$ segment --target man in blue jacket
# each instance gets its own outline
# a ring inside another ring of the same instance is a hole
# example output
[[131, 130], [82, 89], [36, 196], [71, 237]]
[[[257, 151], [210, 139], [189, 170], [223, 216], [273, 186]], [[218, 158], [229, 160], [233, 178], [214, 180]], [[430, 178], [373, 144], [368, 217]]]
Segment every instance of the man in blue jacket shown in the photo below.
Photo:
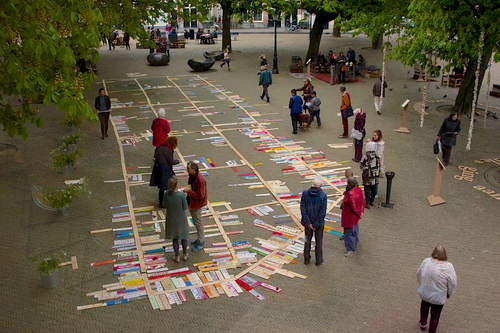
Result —
[[311, 242], [313, 234], [315, 238], [315, 247], [316, 265], [321, 265], [323, 261], [322, 249], [322, 245], [324, 225], [324, 220], [326, 215], [327, 203], [327, 196], [321, 188], [322, 182], [321, 178], [315, 178], [310, 188], [302, 193], [301, 202], [301, 223], [305, 229], [304, 261], [307, 266], [310, 262], [311, 256], [310, 257]]
[[301, 96], [297, 96], [296, 91], [297, 90], [293, 89], [291, 91], [291, 97], [289, 101], [290, 114], [292, 123], [293, 133], [293, 134], [297, 134], [297, 130], [299, 121], [299, 116], [302, 111], [302, 104], [303, 104]]
[[259, 77], [259, 85], [262, 86], [262, 93], [260, 97], [263, 100], [265, 96], [268, 104], [270, 100], [270, 99], [268, 91], [269, 86], [272, 84], [272, 76], [271, 72], [267, 69], [267, 66], [261, 66], [260, 72], [257, 74], [261, 77]]

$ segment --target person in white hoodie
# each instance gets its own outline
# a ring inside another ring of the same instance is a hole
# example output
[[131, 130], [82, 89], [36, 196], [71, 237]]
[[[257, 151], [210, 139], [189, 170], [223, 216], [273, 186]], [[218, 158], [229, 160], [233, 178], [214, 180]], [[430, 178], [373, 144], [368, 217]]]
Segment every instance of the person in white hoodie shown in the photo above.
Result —
[[447, 261], [447, 254], [445, 248], [438, 244], [433, 251], [431, 257], [423, 260], [417, 272], [417, 280], [419, 284], [417, 291], [421, 298], [420, 319], [419, 325], [423, 332], [427, 327], [427, 320], [430, 308], [429, 333], [436, 332], [441, 312], [447, 298], [451, 297], [457, 286], [457, 277], [453, 265]]

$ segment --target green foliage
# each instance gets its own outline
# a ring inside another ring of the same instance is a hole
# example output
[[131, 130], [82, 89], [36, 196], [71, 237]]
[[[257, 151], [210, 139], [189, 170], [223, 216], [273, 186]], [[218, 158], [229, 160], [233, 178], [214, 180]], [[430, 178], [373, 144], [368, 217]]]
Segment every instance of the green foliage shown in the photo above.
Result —
[[58, 209], [61, 209], [68, 206], [70, 204], [79, 196], [87, 192], [85, 182], [82, 182], [82, 184], [75, 184], [65, 185], [65, 187], [61, 189], [52, 191], [45, 191], [42, 195], [42, 199], [47, 202], [50, 207]]
[[42, 254], [40, 250], [36, 250], [34, 255], [31, 258], [32, 262], [34, 262], [36, 266], [39, 273], [46, 275], [48, 275], [55, 271], [59, 268], [59, 264], [61, 263], [62, 259], [61, 259], [64, 255], [59, 254], [55, 254], [51, 255]]
[[63, 125], [69, 128], [75, 127], [76, 128], [81, 126], [82, 120], [78, 115], [74, 116], [72, 116], [66, 115], [66, 116], [63, 121]]
[[143, 25], [152, 24], [159, 18], [176, 11], [177, 5], [184, 4], [170, 0], [100, 0], [39, 0], [33, 1], [9, 0], [0, 2], [0, 19], [2, 25], [0, 35], [0, 125], [8, 135], [26, 138], [28, 134], [25, 124], [32, 123], [38, 126], [42, 125], [36, 104], [56, 105], [58, 110], [65, 112], [70, 118], [81, 117], [95, 120], [94, 110], [85, 102], [84, 91], [96, 77], [92, 71], [82, 73], [77, 70], [76, 62], [80, 59], [97, 63], [100, 41], [114, 29], [119, 29], [129, 32], [131, 38], [148, 39]]
[[52, 166], [56, 168], [63, 168], [67, 166], [73, 167], [75, 166], [77, 157], [82, 155], [81, 153], [75, 146], [78, 142], [80, 138], [80, 133], [76, 133], [71, 135], [63, 137], [61, 145], [50, 152], [50, 154], [52, 161]]

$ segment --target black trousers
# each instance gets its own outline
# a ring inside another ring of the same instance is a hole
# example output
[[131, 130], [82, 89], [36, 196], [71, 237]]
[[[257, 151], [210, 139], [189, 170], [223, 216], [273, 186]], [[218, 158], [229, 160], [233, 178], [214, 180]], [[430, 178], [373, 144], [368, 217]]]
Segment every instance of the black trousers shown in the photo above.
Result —
[[305, 234], [304, 257], [305, 260], [310, 260], [311, 257], [310, 254], [312, 238], [314, 234], [315, 242], [315, 254], [316, 264], [321, 264], [323, 261], [322, 243], [323, 239], [323, 234], [324, 226], [323, 226], [312, 231], [309, 227], [305, 227]]
[[440, 319], [440, 314], [442, 310], [444, 305], [438, 305], [432, 304], [422, 300], [421, 304], [420, 313], [420, 326], [427, 326], [427, 320], [430, 308], [431, 317], [430, 315], [429, 329], [428, 333], [435, 333]]
[[339, 82], [344, 83], [346, 82], [345, 76], [346, 78], [346, 72], [341, 70], [340, 69], [339, 76]]
[[373, 184], [375, 185], [364, 185], [365, 203], [366, 205], [371, 204], [369, 205], [373, 205], [376, 194], [377, 196], [378, 188], [378, 184]]
[[269, 96], [268, 90], [269, 86], [269, 84], [263, 84], [262, 87], [263, 90], [262, 91], [261, 99], [264, 99], [262, 98], [266, 97], [268, 101], [270, 97]]
[[101, 132], [101, 136], [103, 137], [107, 136], [108, 126], [109, 122], [110, 112], [100, 112], [99, 111], [98, 116], [100, 122]]
[[[179, 239], [173, 239], [173, 247], [175, 256], [178, 256], [179, 254]], [[182, 249], [184, 256], [187, 252], [187, 239], [183, 239], [181, 241]]]
[[301, 113], [296, 113], [298, 114], [291, 114], [291, 118], [293, 133], [296, 134], [297, 132], [298, 125], [299, 121], [299, 114]]
[[446, 166], [449, 164], [451, 155], [452, 147], [453, 146], [450, 146], [442, 144], [441, 146], [442, 148], [442, 156], [444, 165]]

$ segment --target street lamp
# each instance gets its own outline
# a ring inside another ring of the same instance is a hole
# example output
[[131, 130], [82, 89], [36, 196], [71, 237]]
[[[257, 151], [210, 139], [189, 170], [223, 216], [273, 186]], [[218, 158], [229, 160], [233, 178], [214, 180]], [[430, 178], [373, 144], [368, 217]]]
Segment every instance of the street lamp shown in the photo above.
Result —
[[274, 27], [274, 49], [273, 62], [272, 73], [275, 74], [279, 74], [278, 66], [277, 47], [277, 19], [276, 15], [273, 15]]

